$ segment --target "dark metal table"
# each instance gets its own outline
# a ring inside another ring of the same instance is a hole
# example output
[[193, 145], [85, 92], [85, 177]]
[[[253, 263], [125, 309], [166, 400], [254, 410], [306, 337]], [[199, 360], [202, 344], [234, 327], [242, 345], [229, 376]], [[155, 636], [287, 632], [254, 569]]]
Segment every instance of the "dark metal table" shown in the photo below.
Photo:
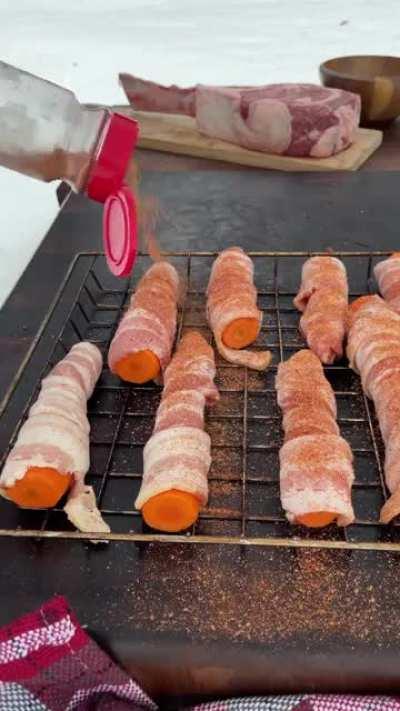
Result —
[[[399, 553], [364, 551], [281, 550], [246, 547], [113, 542], [100, 550], [77, 541], [41, 541], [1, 539], [0, 624], [36, 606], [55, 593], [64, 593], [92, 633], [141, 681], [150, 693], [163, 695], [245, 693], [267, 691], [297, 691], [301, 689], [375, 691], [399, 688], [398, 658], [400, 635]], [[160, 198], [166, 214], [160, 230], [161, 245], [170, 249], [214, 250], [232, 243], [254, 250], [325, 249], [358, 250], [399, 249], [398, 173], [381, 173], [287, 175], [254, 171], [216, 172], [145, 173], [143, 187]], [[64, 276], [76, 251], [101, 248], [101, 209], [81, 198], [69, 199], [0, 315], [0, 398], [4, 395]]]

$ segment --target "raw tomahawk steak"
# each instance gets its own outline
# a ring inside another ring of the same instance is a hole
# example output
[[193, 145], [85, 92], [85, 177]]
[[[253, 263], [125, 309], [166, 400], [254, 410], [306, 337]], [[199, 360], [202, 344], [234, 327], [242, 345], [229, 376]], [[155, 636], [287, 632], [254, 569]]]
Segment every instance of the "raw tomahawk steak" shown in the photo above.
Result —
[[129, 100], [134, 108], [138, 110], [183, 114], [195, 117], [199, 131], [208, 136], [225, 140], [252, 150], [283, 155], [297, 156], [328, 157], [345, 149], [353, 142], [360, 116], [360, 96], [338, 89], [322, 87], [310, 84], [278, 84], [260, 87], [218, 87], [198, 85], [191, 88], [182, 89], [176, 86], [166, 87], [122, 73], [120, 79]]

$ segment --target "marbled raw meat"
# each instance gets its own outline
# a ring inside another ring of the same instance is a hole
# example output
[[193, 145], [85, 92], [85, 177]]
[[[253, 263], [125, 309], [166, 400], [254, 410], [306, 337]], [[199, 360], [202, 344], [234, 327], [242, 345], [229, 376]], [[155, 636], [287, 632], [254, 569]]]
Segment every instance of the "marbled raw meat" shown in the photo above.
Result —
[[329, 88], [311, 84], [284, 83], [256, 87], [242, 86], [221, 87], [198, 85], [194, 87], [182, 89], [176, 86], [167, 87], [122, 73], [120, 77], [128, 98], [136, 110], [183, 114], [195, 117], [199, 131], [208, 136], [224, 140], [252, 150], [288, 156], [326, 158], [343, 150], [353, 143], [360, 118], [361, 101], [359, 95], [336, 88]]

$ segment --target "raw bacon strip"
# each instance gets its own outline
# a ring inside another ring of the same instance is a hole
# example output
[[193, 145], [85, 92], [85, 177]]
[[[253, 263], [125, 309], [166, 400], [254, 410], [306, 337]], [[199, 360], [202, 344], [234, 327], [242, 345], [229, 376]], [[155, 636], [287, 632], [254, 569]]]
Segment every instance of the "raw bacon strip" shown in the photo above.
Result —
[[[26, 508], [46, 508], [54, 506], [70, 488], [73, 505], [68, 501], [65, 507], [66, 514], [80, 530], [91, 532], [109, 531], [96, 508], [93, 490], [84, 484], [84, 479], [89, 467], [89, 434], [90, 428], [86, 412], [86, 402], [91, 396], [102, 368], [102, 355], [95, 345], [83, 342], [72, 347], [69, 353], [59, 362], [42, 382], [38, 399], [31, 408], [27, 419], [19, 431], [16, 442], [7, 459], [0, 477], [0, 491], [3, 496]], [[80, 512], [70, 516], [70, 511], [89, 497], [92, 501], [92, 509], [96, 516], [90, 520]]]
[[400, 513], [400, 316], [391, 309], [385, 301], [378, 296], [366, 296], [356, 300], [349, 309], [349, 328], [347, 352], [351, 367], [361, 375], [363, 388], [367, 396], [373, 400], [385, 446], [385, 479], [391, 496], [382, 508], [380, 518], [383, 523], [387, 523]]
[[[69, 494], [67, 502], [63, 508], [72, 524], [82, 532], [97, 533], [109, 532], [110, 528], [103, 520], [97, 507], [95, 494], [92, 486], [85, 485], [83, 480], [76, 480]], [[93, 541], [97, 543], [102, 541]]]
[[378, 263], [374, 269], [374, 274], [378, 284], [380, 292], [388, 305], [398, 313], [400, 313], [400, 253], [394, 253], [392, 256], [385, 260]]
[[276, 382], [278, 401], [283, 413], [284, 444], [280, 451], [280, 484], [282, 505], [290, 522], [315, 527], [320, 527], [336, 521], [337, 525], [345, 526], [353, 522], [354, 516], [351, 500], [351, 489], [354, 478], [351, 449], [340, 435], [336, 419], [336, 404], [333, 391], [325, 377], [319, 358], [309, 350], [302, 350], [278, 367]]
[[328, 256], [315, 256], [306, 261], [302, 270], [302, 280], [300, 290], [294, 301], [296, 308], [303, 313], [300, 322], [300, 329], [307, 341], [308, 346], [320, 359], [325, 364], [331, 364], [343, 355], [343, 345], [346, 329], [346, 322], [348, 303], [348, 287], [346, 271], [344, 265], [339, 259]]
[[207, 292], [207, 313], [210, 326], [213, 332], [217, 347], [219, 352], [227, 361], [257, 370], [265, 370], [270, 362], [272, 354], [268, 351], [258, 351], [252, 352], [241, 349], [251, 344], [258, 336], [262, 320], [262, 313], [257, 307], [257, 292], [253, 282], [253, 276], [254, 270], [252, 261], [240, 247], [232, 247], [223, 251], [214, 262], [209, 281]]
[[139, 282], [136, 291], [132, 297], [129, 309], [123, 317], [118, 327], [109, 349], [108, 360], [110, 370], [129, 382], [144, 383], [157, 377], [169, 363], [175, 335], [177, 319], [177, 305], [179, 289], [179, 277], [174, 267], [166, 261], [159, 261], [151, 266]]
[[165, 372], [163, 396], [157, 413], [153, 434], [144, 449], [144, 469], [142, 485], [135, 503], [136, 508], [140, 510], [146, 523], [156, 529], [171, 532], [188, 528], [197, 519], [200, 507], [206, 504], [208, 497], [208, 473], [211, 462], [210, 448], [211, 444], [209, 435], [203, 431], [205, 405], [214, 403], [220, 397], [213, 381], [216, 373], [213, 350], [198, 332], [190, 331], [182, 338], [177, 351]]

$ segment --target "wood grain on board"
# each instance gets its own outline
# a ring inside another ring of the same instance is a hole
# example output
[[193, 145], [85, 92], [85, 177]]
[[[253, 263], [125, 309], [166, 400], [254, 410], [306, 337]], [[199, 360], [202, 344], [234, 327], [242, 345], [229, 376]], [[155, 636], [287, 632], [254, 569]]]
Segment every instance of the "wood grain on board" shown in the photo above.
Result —
[[344, 170], [353, 171], [358, 169], [377, 149], [381, 145], [383, 135], [381, 131], [370, 129], [359, 129], [356, 140], [352, 146], [335, 156], [323, 159], [281, 156], [248, 150], [221, 140], [207, 137], [200, 134], [196, 127], [195, 120], [188, 116], [137, 111], [133, 114], [140, 124], [139, 146], [144, 149], [149, 149], [178, 154], [200, 157], [261, 168], [289, 171], [321, 171]]

